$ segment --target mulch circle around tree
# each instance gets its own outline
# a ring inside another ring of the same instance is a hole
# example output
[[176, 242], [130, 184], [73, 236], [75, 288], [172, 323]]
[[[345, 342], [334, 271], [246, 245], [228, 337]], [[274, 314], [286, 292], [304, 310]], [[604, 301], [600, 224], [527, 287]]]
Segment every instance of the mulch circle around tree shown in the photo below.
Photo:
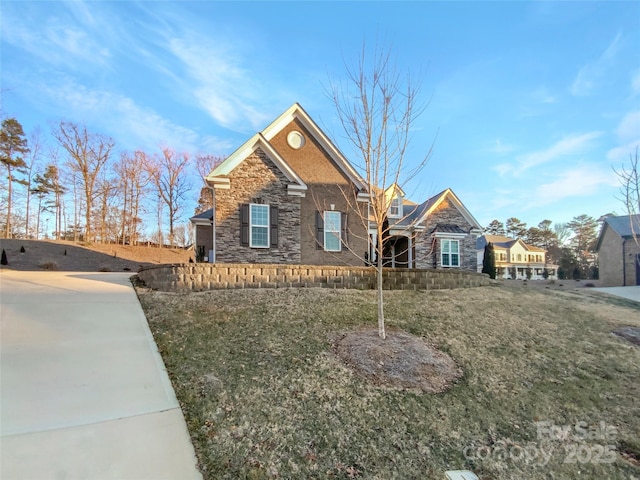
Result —
[[626, 327], [621, 327], [613, 331], [614, 334], [623, 338], [635, 345], [640, 346], [640, 328], [638, 327], [624, 326]]
[[339, 334], [333, 340], [333, 350], [345, 365], [363, 377], [377, 385], [402, 390], [415, 390], [431, 394], [444, 392], [462, 376], [462, 370], [448, 354], [439, 350], [424, 339], [401, 331], [389, 331], [385, 340], [379, 337], [377, 330], [359, 330]]

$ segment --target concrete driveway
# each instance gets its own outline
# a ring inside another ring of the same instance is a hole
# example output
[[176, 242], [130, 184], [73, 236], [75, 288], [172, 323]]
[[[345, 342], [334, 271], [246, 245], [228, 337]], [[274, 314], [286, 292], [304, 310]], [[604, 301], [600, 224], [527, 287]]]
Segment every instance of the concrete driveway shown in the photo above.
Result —
[[631, 300], [638, 302], [640, 302], [640, 286], [628, 286], [624, 287], [606, 287], [594, 288], [593, 290]]
[[117, 479], [121, 480], [164, 479], [202, 479], [181, 410], [139, 303], [126, 273], [22, 272], [3, 270], [0, 277], [0, 479]]

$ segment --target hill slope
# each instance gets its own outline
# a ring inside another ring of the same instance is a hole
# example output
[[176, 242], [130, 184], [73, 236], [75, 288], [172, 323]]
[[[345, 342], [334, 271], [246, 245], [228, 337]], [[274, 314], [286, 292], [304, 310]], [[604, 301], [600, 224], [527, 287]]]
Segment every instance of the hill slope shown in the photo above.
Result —
[[[127, 246], [111, 244], [104, 244], [82, 245], [67, 241], [27, 240], [15, 239], [0, 239], [0, 249], [5, 251], [8, 265], [0, 265], [1, 269], [8, 269], [28, 271], [39, 270], [82, 271], [137, 271], [140, 267], [155, 264], [178, 263], [188, 263], [189, 259], [194, 257], [192, 250], [161, 248], [142, 246]], [[25, 251], [21, 252], [23, 246]]]

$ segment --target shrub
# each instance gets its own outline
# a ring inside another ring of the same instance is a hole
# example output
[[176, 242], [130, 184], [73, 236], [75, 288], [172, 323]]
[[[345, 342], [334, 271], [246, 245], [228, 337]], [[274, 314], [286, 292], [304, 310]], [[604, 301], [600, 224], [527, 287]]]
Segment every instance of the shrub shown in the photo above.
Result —
[[489, 242], [485, 247], [484, 252], [483, 264], [482, 273], [488, 274], [491, 279], [495, 279], [496, 275], [495, 254], [493, 245]]
[[56, 262], [52, 261], [48, 261], [39, 265], [39, 268], [50, 271], [55, 271], [59, 270], [58, 264]]

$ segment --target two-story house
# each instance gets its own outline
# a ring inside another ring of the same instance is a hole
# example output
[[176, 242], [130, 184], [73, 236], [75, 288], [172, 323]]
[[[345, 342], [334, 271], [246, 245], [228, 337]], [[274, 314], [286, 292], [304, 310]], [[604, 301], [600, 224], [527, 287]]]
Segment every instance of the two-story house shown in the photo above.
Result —
[[514, 239], [499, 235], [483, 235], [477, 239], [477, 271], [481, 272], [483, 267], [484, 249], [489, 242], [494, 248], [496, 267], [496, 278], [515, 279], [530, 279], [537, 280], [546, 278], [551, 279], [556, 279], [556, 265], [547, 265], [546, 250], [526, 243], [520, 239]]

